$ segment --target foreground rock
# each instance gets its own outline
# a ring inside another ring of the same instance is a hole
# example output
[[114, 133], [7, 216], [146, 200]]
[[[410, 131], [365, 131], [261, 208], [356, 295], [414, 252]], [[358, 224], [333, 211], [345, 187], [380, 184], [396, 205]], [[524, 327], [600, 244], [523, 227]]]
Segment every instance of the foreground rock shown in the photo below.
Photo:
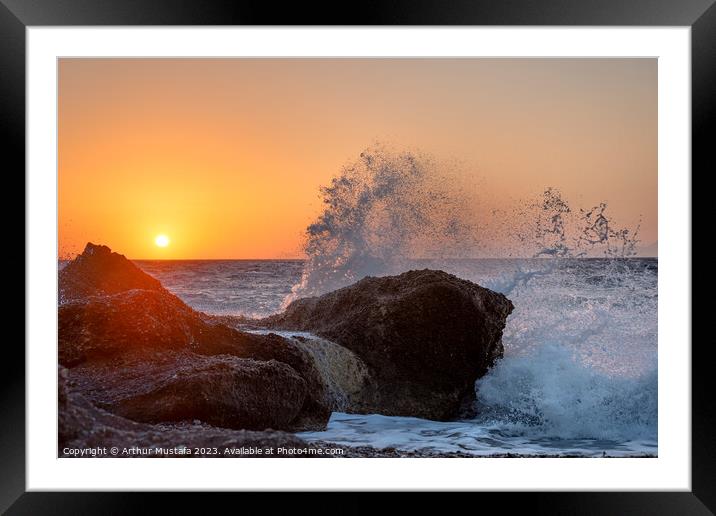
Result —
[[77, 388], [94, 404], [117, 415], [140, 422], [155, 423], [199, 420], [218, 427], [262, 430], [267, 428], [280, 429], [291, 428], [302, 408], [306, 397], [306, 381], [293, 369], [283, 362], [243, 359], [227, 355], [205, 356], [183, 353], [169, 353], [148, 362], [140, 357], [126, 358], [98, 364], [82, 365], [72, 369], [70, 375]]
[[284, 313], [265, 319], [260, 323], [269, 328], [311, 332], [346, 348], [354, 353], [366, 364], [373, 381], [347, 411], [352, 412], [419, 417], [440, 420], [453, 418], [474, 399], [474, 384], [503, 353], [502, 332], [513, 305], [505, 296], [441, 271], [423, 270], [407, 272], [397, 276], [364, 279], [351, 286], [317, 297], [300, 299], [290, 304]]
[[[254, 335], [230, 328], [192, 309], [123, 257], [102, 246], [87, 245], [86, 251], [60, 273], [60, 291], [66, 294], [58, 309], [60, 365], [70, 368], [79, 389], [93, 402], [107, 410], [138, 421], [171, 422], [196, 419], [231, 428], [306, 430], [324, 429], [331, 412], [331, 403], [324, 384], [309, 355], [292, 341], [275, 335]], [[102, 280], [103, 274], [112, 277], [112, 281]]]
[[[189, 424], [165, 427], [134, 422], [99, 409], [82, 395], [71, 388], [67, 369], [59, 367], [58, 416], [58, 456], [79, 456], [77, 451], [105, 448], [153, 450], [152, 456], [184, 456], [181, 452], [188, 449], [191, 453], [185, 456], [232, 456], [237, 457], [248, 456], [236, 451], [244, 449], [281, 450], [303, 449], [315, 447], [294, 436], [283, 432], [267, 431], [229, 430], [209, 427], [199, 424]], [[251, 458], [269, 455], [250, 454]], [[120, 453], [119, 457], [133, 456]], [[134, 456], [147, 456], [139, 452]]]

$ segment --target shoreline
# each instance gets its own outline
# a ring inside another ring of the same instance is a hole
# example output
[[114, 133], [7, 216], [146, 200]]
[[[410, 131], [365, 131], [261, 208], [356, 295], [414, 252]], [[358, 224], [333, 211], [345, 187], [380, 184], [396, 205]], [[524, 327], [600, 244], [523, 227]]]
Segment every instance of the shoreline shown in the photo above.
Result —
[[369, 446], [346, 446], [326, 441], [315, 441], [308, 444], [324, 449], [334, 449], [339, 448], [344, 450], [343, 455], [334, 455], [330, 458], [453, 458], [476, 459], [488, 458], [492, 459], [507, 458], [588, 458], [592, 459], [611, 458], [658, 458], [658, 454], [644, 453], [638, 453], [631, 455], [617, 455], [605, 454], [598, 456], [591, 456], [583, 454], [558, 453], [552, 454], [530, 454], [503, 452], [499, 452], [491, 454], [477, 455], [464, 452], [435, 452], [428, 450], [403, 450], [391, 447], [383, 448], [377, 448]]

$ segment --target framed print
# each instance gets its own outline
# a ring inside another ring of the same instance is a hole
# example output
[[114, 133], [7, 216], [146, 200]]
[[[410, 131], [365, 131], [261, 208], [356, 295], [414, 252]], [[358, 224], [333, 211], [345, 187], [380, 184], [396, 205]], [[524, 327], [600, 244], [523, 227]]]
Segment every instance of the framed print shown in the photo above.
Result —
[[[145, 497], [123, 491], [531, 491], [525, 502], [549, 512], [671, 512], [709, 514], [713, 507], [713, 410], [703, 349], [691, 341], [691, 168], [705, 167], [708, 129], [712, 126], [716, 11], [710, 2], [564, 6], [549, 1], [510, 8], [476, 2], [378, 7], [351, 20], [333, 14], [243, 12], [239, 6], [101, 1], [95, 4], [3, 1], [3, 110], [9, 147], [26, 171], [26, 349], [12, 349], [18, 365], [3, 378], [7, 407], [3, 441], [4, 508], [11, 514], [55, 512], [59, 498], [71, 513], [95, 512], [122, 495], [121, 509], [132, 513]], [[102, 491], [91, 495], [58, 491]]]

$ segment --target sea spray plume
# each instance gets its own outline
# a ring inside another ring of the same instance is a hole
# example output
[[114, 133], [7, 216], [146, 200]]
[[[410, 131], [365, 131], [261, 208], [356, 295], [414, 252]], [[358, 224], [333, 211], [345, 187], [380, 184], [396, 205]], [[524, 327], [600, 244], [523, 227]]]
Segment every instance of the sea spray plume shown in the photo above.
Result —
[[539, 211], [535, 221], [535, 238], [542, 248], [536, 252], [534, 257], [547, 256], [563, 258], [572, 256], [572, 251], [568, 244], [566, 234], [567, 228], [565, 219], [572, 213], [569, 205], [563, 199], [559, 191], [553, 188], [547, 188], [544, 192]]
[[574, 210], [558, 188], [547, 187], [539, 198], [527, 204], [527, 208], [518, 214], [515, 235], [520, 242], [533, 249], [531, 255], [535, 258], [545, 257], [562, 258], [601, 257], [614, 258], [625, 258], [636, 254], [635, 250], [638, 243], [639, 225], [634, 229], [617, 226], [607, 213], [608, 205], [604, 202], [589, 209]]
[[[514, 210], [494, 208], [489, 212], [490, 196], [483, 191], [480, 198], [450, 175], [451, 167], [440, 166], [435, 160], [417, 152], [397, 152], [384, 145], [376, 144], [362, 152], [358, 160], [345, 166], [329, 185], [319, 190], [325, 209], [307, 229], [304, 249], [307, 259], [301, 281], [295, 285], [283, 305], [299, 297], [319, 294], [348, 285], [368, 275], [396, 274], [415, 267], [414, 258], [431, 258], [447, 271], [452, 268], [446, 259], [473, 257], [523, 257], [564, 259], [590, 256], [625, 257], [634, 253], [638, 232], [616, 227], [607, 214], [605, 202], [589, 210], [573, 209], [558, 189], [547, 187], [537, 199], [520, 203]], [[517, 264], [515, 274], [502, 278], [465, 278], [480, 282], [505, 294], [510, 293], [518, 286], [550, 273], [559, 266], [559, 260], [541, 260], [537, 263]]]
[[501, 280], [483, 281], [484, 285], [507, 294], [516, 307], [509, 319], [503, 337], [506, 357], [531, 355], [545, 345], [555, 344], [574, 351], [577, 359], [609, 375], [622, 376], [638, 376], [647, 372], [652, 365], [650, 359], [657, 349], [657, 301], [656, 264], [642, 260], [606, 259], [541, 259], [526, 261]]
[[614, 228], [611, 220], [606, 216], [607, 203], [601, 203], [589, 210], [581, 210], [582, 231], [577, 242], [578, 247], [588, 247], [602, 246], [604, 257], [622, 258], [636, 255], [636, 246], [640, 241], [638, 237], [640, 226], [638, 225], [633, 231], [628, 228]]
[[590, 209], [573, 210], [558, 188], [547, 187], [540, 196], [511, 213], [511, 227], [502, 222], [513, 242], [505, 246], [513, 252], [541, 260], [515, 261], [515, 271], [508, 276], [491, 280], [488, 286], [506, 295], [534, 280], [554, 273], [556, 269], [565, 266], [564, 260], [588, 257], [599, 257], [612, 258], [611, 268], [622, 269], [619, 259], [635, 255], [639, 229], [618, 228], [607, 213], [607, 204], [603, 202]]
[[[638, 377], [649, 372], [654, 365], [649, 359], [656, 351], [657, 297], [654, 267], [637, 260], [625, 260], [633, 255], [638, 239], [638, 225], [635, 229], [621, 227], [609, 216], [606, 202], [589, 209], [574, 209], [557, 188], [548, 188], [536, 199], [523, 205], [514, 217], [512, 236], [522, 247], [524, 254], [535, 258], [509, 261], [511, 271], [492, 278], [474, 278], [479, 283], [509, 296], [516, 307], [508, 322], [504, 336], [506, 362], [516, 357], [533, 356], [545, 345], [557, 345], [572, 351], [577, 362], [613, 377]], [[603, 258], [598, 261], [582, 259], [587, 257]]]
[[307, 261], [301, 282], [295, 287], [286, 302], [301, 296], [320, 294], [352, 283], [368, 275], [382, 275], [400, 272], [406, 269], [407, 260], [418, 257], [447, 257], [465, 255], [475, 244], [475, 232], [471, 222], [469, 203], [433, 159], [415, 152], [398, 152], [378, 143], [362, 152], [358, 160], [345, 166], [327, 187], [321, 188], [320, 193], [325, 209], [306, 231], [305, 250]]

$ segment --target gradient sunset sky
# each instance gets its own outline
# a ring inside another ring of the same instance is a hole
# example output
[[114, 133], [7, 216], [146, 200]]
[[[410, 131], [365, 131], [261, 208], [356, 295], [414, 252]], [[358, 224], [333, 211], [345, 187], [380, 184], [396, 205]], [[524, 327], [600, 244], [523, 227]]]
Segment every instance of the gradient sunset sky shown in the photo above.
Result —
[[[59, 248], [61, 256], [80, 252], [87, 241], [106, 244], [131, 258], [300, 258], [303, 232], [322, 208], [317, 191], [373, 141], [388, 142], [397, 148], [417, 149], [443, 160], [456, 160], [464, 174], [475, 176], [497, 204], [533, 195], [552, 185], [578, 205], [591, 206], [606, 200], [613, 217], [622, 225], [634, 226], [641, 220], [641, 238], [645, 246], [657, 240], [657, 61], [653, 59], [61, 59], [59, 63]], [[153, 242], [158, 234], [168, 235], [172, 243], [163, 249]]]

